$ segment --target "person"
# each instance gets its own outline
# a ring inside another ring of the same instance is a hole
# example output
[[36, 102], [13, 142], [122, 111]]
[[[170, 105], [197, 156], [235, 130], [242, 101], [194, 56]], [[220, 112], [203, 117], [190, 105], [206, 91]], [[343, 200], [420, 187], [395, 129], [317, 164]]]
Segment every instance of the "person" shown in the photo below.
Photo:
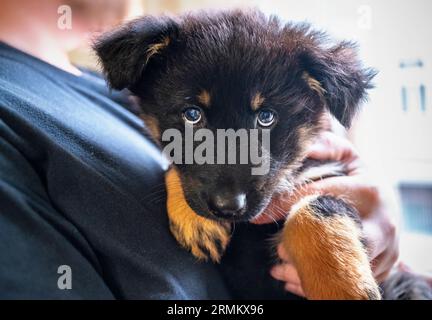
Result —
[[[125, 9], [128, 1], [104, 1], [104, 10], [99, 10], [100, 1], [73, 0], [49, 0], [40, 2], [21, 0], [3, 0], [0, 5], [0, 250], [0, 298], [103, 299], [225, 299], [233, 296], [218, 269], [210, 263], [197, 263], [191, 255], [179, 247], [169, 232], [164, 200], [164, 165], [155, 146], [147, 139], [143, 122], [126, 109], [131, 104], [124, 93], [109, 90], [100, 75], [75, 67], [66, 53], [88, 39], [88, 30], [96, 25], [104, 27], [119, 19], [113, 12], [122, 12], [118, 7], [120, 2]], [[315, 189], [331, 190], [336, 195], [348, 188], [350, 200], [356, 202], [362, 217], [369, 243], [374, 243], [371, 255], [377, 277], [385, 277], [397, 256], [397, 234], [391, 218], [392, 212], [387, 209], [380, 190], [366, 182], [360, 183], [355, 165], [352, 175], [316, 184]], [[346, 141], [328, 134], [311, 150], [310, 157], [340, 160], [355, 163], [358, 158]], [[286, 254], [278, 250], [284, 264], [276, 266], [271, 270], [273, 277], [286, 282], [286, 289], [298, 294], [302, 293], [298, 277]], [[58, 8], [66, 4], [72, 8], [73, 28], [65, 30], [58, 27]]]

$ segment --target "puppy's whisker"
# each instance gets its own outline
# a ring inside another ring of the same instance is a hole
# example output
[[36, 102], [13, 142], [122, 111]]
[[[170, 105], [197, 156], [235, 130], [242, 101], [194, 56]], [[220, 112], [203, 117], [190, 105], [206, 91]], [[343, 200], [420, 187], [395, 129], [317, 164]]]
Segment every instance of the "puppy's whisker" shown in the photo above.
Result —
[[264, 212], [263, 213], [264, 216], [270, 218], [274, 224], [279, 225], [277, 221], [275, 220], [273, 216], [274, 212], [273, 213], [271, 209], [270, 211], [271, 211], [270, 213]]

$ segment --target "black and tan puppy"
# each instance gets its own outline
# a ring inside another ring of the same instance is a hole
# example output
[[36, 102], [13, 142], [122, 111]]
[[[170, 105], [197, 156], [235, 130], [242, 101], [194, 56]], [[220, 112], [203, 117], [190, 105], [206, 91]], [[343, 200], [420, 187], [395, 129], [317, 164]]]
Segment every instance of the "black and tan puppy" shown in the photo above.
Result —
[[[116, 89], [128, 88], [139, 100], [147, 125], [162, 148], [168, 143], [161, 140], [161, 133], [172, 128], [185, 132], [185, 122], [194, 124], [194, 128], [206, 128], [214, 132], [218, 129], [271, 129], [270, 152], [267, 156], [270, 170], [266, 175], [251, 175], [252, 164], [187, 164], [174, 164], [167, 175], [168, 211], [172, 233], [181, 245], [191, 251], [197, 258], [219, 260], [230, 240], [231, 223], [241, 221], [247, 221], [261, 214], [275, 194], [285, 191], [298, 182], [299, 176], [305, 176], [304, 153], [308, 145], [322, 128], [322, 117], [329, 112], [345, 126], [349, 125], [359, 105], [365, 98], [374, 72], [361, 66], [352, 44], [347, 42], [330, 45], [324, 33], [312, 31], [307, 25], [282, 24], [276, 17], [268, 17], [257, 11], [235, 11], [189, 14], [178, 17], [144, 17], [131, 22], [103, 36], [95, 46], [109, 83]], [[356, 211], [343, 201], [326, 195], [305, 198], [293, 208], [279, 238], [290, 253], [297, 268], [307, 297], [314, 299], [381, 299], [379, 288], [372, 275]]]

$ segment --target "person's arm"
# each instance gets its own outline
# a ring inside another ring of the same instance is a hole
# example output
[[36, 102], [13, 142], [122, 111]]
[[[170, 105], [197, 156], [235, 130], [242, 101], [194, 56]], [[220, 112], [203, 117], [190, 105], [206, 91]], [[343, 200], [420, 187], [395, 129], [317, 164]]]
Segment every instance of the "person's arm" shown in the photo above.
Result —
[[[359, 155], [348, 140], [333, 133], [325, 131], [310, 149], [308, 157], [319, 160], [340, 161], [347, 165], [348, 172], [347, 176], [327, 178], [304, 186], [294, 195], [287, 195], [281, 199], [276, 199], [271, 205], [283, 208], [285, 212], [289, 212], [290, 206], [303, 196], [311, 194], [322, 193], [342, 197], [349, 200], [351, 204], [355, 206], [359, 213], [362, 220], [363, 229], [368, 247], [372, 268], [377, 281], [381, 282], [387, 277], [399, 254], [397, 229], [395, 220], [398, 215], [397, 208], [394, 204], [391, 196], [381, 187], [375, 184], [373, 177], [368, 176], [367, 171], [361, 163]], [[278, 254], [283, 262], [271, 268], [271, 274], [276, 280], [284, 281], [286, 290], [299, 295], [304, 296], [300, 280], [294, 265], [290, 262], [290, 258], [285, 250], [279, 245]], [[267, 219], [260, 219], [255, 223], [268, 223]], [[277, 211], [270, 208], [269, 212]]]
[[[87, 241], [73, 225], [63, 217], [50, 202], [42, 181], [29, 162], [5, 137], [14, 134], [0, 119], [0, 273], [0, 299], [26, 299], [30, 298], [47, 299], [113, 299], [113, 295], [102, 279], [99, 268], [98, 262]], [[68, 279], [59, 277], [66, 274], [62, 266], [69, 266], [72, 272], [71, 284], [73, 288], [62, 290], [57, 286], [60, 279], [60, 287], [69, 286]], [[44, 155], [37, 155], [42, 160]]]

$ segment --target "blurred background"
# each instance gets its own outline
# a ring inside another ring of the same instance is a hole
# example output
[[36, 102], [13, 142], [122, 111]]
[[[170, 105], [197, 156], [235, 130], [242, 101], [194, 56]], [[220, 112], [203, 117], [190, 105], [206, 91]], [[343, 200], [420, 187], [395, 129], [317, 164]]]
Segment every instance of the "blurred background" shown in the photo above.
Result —
[[[376, 178], [396, 188], [400, 198], [400, 205], [402, 209], [402, 239], [401, 258], [419, 271], [432, 272], [432, 151], [430, 139], [432, 138], [432, 67], [432, 1], [428, 0], [253, 0], [246, 1], [236, 0], [133, 0], [130, 7], [129, 18], [144, 14], [178, 13], [199, 9], [218, 9], [234, 7], [257, 7], [268, 14], [276, 14], [284, 20], [311, 22], [316, 28], [326, 30], [334, 39], [347, 39], [357, 41], [360, 47], [360, 54], [365, 64], [380, 70], [375, 82], [376, 85], [350, 133], [353, 140]], [[94, 57], [86, 47], [71, 53], [74, 60], [79, 64], [92, 68], [96, 68]]]

